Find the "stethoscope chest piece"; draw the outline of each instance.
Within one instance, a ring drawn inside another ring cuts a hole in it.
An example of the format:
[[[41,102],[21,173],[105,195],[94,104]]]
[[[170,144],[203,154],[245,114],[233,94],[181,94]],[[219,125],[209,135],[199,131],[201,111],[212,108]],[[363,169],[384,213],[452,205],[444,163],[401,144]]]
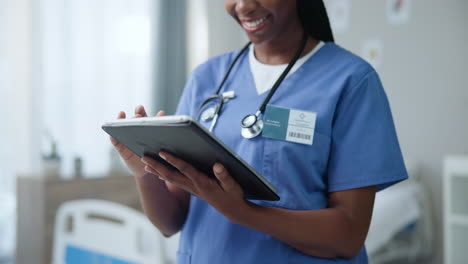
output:
[[[243,137],[248,139],[253,138],[257,136],[262,132],[263,126],[264,124],[262,120],[258,118],[258,116],[254,114],[251,114],[246,116],[242,119],[241,126],[241,133]]]

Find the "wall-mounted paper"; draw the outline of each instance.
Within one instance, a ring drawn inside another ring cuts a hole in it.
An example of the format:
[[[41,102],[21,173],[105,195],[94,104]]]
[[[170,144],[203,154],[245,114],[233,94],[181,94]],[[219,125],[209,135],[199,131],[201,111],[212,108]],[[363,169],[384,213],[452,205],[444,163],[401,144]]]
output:
[[[343,32],[348,30],[350,22],[351,12],[351,0],[326,0],[325,3],[330,20],[331,25],[333,32]]]
[[[383,58],[384,46],[382,41],[378,39],[370,39],[372,40],[367,40],[363,42],[361,50],[361,54],[364,59],[372,65],[375,69],[379,69],[381,66],[383,62]]]
[[[405,24],[409,22],[411,14],[411,7],[412,1],[410,0],[387,0],[386,9],[387,16],[387,20],[389,24]]]

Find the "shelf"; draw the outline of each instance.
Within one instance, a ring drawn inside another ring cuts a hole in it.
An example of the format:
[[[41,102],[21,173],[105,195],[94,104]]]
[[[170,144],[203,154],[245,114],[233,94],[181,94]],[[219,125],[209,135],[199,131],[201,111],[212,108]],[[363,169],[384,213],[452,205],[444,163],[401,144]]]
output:
[[[449,179],[449,185],[451,188],[449,195],[451,200],[450,213],[452,215],[468,215],[468,177],[460,177],[461,174],[453,174]]]
[[[455,173],[450,176],[453,178],[468,178],[468,173]]]
[[[466,262],[467,252],[466,248],[468,243],[468,228],[462,226],[456,225],[450,225],[451,239],[451,248],[448,249],[448,253],[450,254],[450,264],[465,264]]]
[[[445,159],[444,165],[444,170],[446,174],[457,174],[459,173],[468,175],[468,157],[464,156],[450,156]]]
[[[468,245],[468,162],[468,156],[451,156],[444,159],[444,177],[443,181],[444,187],[444,218],[444,235],[445,239],[444,244],[444,263],[455,264],[463,264],[467,263],[468,255],[467,245]]]

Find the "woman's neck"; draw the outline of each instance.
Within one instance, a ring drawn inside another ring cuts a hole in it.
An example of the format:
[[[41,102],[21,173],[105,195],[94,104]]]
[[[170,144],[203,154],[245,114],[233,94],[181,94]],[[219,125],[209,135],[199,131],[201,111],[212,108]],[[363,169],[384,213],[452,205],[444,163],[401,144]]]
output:
[[[304,36],[302,31],[295,34],[286,40],[284,38],[279,41],[268,41],[267,43],[263,43],[255,44],[254,49],[256,59],[260,62],[264,64],[273,65],[288,64],[292,59],[300,47]],[[318,40],[317,40],[309,36],[306,45],[301,55],[301,57],[305,55],[311,51],[318,44]]]

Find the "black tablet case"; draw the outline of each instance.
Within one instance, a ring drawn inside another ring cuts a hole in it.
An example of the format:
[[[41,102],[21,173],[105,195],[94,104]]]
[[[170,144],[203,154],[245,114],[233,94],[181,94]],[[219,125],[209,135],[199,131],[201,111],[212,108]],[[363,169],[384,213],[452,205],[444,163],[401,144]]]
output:
[[[217,162],[222,163],[228,171],[242,187],[245,199],[276,201],[280,199],[275,190],[269,187],[264,179],[239,157],[218,140],[214,139],[212,135],[193,120],[189,120],[181,123],[172,123],[152,125],[147,123],[143,125],[129,125],[127,124],[119,126],[104,124],[102,129],[121,143],[127,147],[140,157],[144,155],[150,156],[167,165],[173,169],[175,169],[158,156],[159,151],[166,151],[188,162],[201,171],[210,177],[215,178],[211,167]]]

